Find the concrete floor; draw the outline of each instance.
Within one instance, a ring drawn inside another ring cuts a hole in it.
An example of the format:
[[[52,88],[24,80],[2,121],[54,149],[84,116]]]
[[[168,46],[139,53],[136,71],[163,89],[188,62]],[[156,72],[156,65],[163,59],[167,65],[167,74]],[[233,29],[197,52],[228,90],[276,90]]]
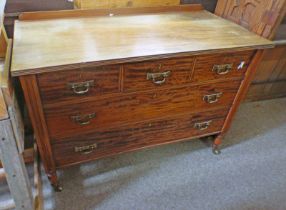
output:
[[[198,140],[167,145],[116,156],[69,168],[60,172],[60,179],[64,189],[62,193],[54,193],[45,176],[43,178],[44,184],[45,210],[91,210],[95,209],[110,210],[169,210],[173,209],[188,210],[286,210],[286,98],[268,101],[243,104],[236,116],[230,132],[225,137],[221,156],[214,156],[206,143]]]

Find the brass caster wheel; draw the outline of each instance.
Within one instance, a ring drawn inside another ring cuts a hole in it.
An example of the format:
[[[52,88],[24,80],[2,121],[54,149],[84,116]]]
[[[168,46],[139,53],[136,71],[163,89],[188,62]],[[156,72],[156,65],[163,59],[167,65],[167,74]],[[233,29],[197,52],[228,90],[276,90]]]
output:
[[[213,152],[213,154],[217,155],[221,154],[221,151],[217,145],[214,145],[212,150]]]
[[[58,183],[58,185],[54,185],[53,187],[55,192],[61,192],[63,190],[62,185],[61,187]]]

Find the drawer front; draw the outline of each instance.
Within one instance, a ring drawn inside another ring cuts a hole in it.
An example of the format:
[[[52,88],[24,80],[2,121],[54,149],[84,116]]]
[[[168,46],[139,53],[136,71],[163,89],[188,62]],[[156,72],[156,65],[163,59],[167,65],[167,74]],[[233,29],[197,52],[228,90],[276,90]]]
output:
[[[221,109],[208,112],[184,115],[156,120],[151,120],[146,122],[131,124],[133,125],[125,126],[115,129],[104,129],[84,135],[73,136],[73,137],[60,140],[54,140],[54,143],[52,144],[53,152],[57,167],[59,167],[85,161],[95,159],[120,153],[150,146],[162,144],[182,139],[186,139],[204,135],[218,133],[221,129],[228,109]]]
[[[201,56],[196,59],[194,75],[192,81],[196,82],[205,81],[209,81],[219,79],[238,78],[242,78],[248,67],[254,54],[254,51],[242,51],[244,52],[239,52],[223,54],[217,54]]]
[[[159,90],[155,92],[148,92],[137,94],[126,94],[120,97],[113,97],[106,99],[83,103],[74,103],[69,105],[61,106],[51,105],[53,106],[45,106],[46,119],[50,135],[55,138],[62,138],[75,135],[81,133],[85,133],[104,128],[108,128],[128,123],[134,123],[142,121],[176,115],[177,114],[196,112],[219,107],[229,107],[232,103],[241,81],[235,81],[230,83],[220,83],[203,85],[198,87],[183,87],[166,91],[164,90]]]
[[[38,76],[38,83],[42,99],[44,103],[53,103],[66,100],[82,98],[82,97],[102,95],[103,94],[119,92],[119,82],[120,66],[105,66],[103,67],[91,67],[87,68],[55,72],[40,74]]]
[[[170,59],[166,59],[157,61],[136,63],[132,64],[128,64],[124,65],[124,82],[123,89],[125,92],[143,90],[156,88],[161,87],[166,87],[175,85],[179,85],[189,83],[191,80],[191,76],[193,68],[194,61],[194,57],[186,57],[188,58]]]

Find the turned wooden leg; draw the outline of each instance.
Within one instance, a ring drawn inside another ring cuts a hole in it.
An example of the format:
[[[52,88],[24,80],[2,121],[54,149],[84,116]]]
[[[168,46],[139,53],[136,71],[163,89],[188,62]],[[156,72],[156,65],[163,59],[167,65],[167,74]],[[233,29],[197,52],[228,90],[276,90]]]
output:
[[[221,133],[220,135],[216,136],[213,143],[212,148],[213,153],[216,155],[217,155],[221,154],[220,147],[220,146],[222,142],[222,139],[223,137]]]
[[[59,183],[58,178],[55,170],[54,172],[52,172],[48,173],[48,177],[50,182],[52,186],[56,192],[61,192],[63,189],[61,185]]]

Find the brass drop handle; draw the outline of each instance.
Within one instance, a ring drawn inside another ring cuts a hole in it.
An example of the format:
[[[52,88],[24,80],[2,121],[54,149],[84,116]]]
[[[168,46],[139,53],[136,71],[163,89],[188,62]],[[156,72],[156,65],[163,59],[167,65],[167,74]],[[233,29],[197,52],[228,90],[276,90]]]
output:
[[[78,153],[80,153],[86,155],[91,153],[97,148],[97,144],[95,142],[95,144],[84,146],[78,147],[74,147],[74,151]]]
[[[213,71],[220,75],[224,75],[228,73],[232,70],[233,64],[223,64],[221,65],[214,65],[213,67]]]
[[[221,97],[223,93],[221,92],[213,94],[203,96],[203,100],[206,102],[211,104],[214,103],[218,102],[219,98]]]
[[[202,131],[202,130],[206,130],[210,125],[212,121],[213,120],[210,120],[208,121],[197,123],[194,124],[194,128],[195,128]]]
[[[91,120],[92,119],[96,117],[96,114],[94,113],[90,113],[92,114],[82,115],[71,116],[71,119],[76,123],[80,125],[86,125],[90,124]]]
[[[75,83],[68,83],[67,85],[74,93],[78,95],[82,95],[88,93],[90,89],[90,87],[94,86],[94,80],[92,80],[88,81]]]
[[[166,78],[170,76],[171,75],[171,71],[165,71],[167,72],[153,73],[147,73],[147,80],[152,80],[154,84],[159,85],[160,85],[166,82]]]

